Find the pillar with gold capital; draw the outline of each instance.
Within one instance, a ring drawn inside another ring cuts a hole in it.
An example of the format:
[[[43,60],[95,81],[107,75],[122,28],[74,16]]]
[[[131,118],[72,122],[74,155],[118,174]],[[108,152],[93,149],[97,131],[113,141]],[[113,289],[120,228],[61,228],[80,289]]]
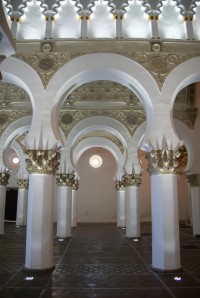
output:
[[[74,181],[72,185],[72,204],[71,225],[73,227],[77,227],[77,197],[78,193],[79,181],[76,179],[74,179]]]
[[[56,149],[48,150],[26,150],[25,152],[28,157],[26,160],[27,164],[27,170],[29,174],[28,208],[27,223],[26,248],[25,269],[29,270],[44,271],[50,271],[54,269],[53,258],[53,188],[54,176],[59,164],[60,153]]]
[[[72,186],[74,183],[74,175],[72,174],[58,174],[56,178],[56,182],[58,187],[57,208],[57,237],[64,238],[71,237],[71,222],[72,202]]]
[[[131,238],[136,238],[140,237],[140,212],[139,207],[138,188],[141,183],[141,174],[125,174],[123,177],[126,189],[125,190],[125,203],[126,223],[126,237]]]
[[[26,225],[27,221],[27,215],[28,197],[28,183],[29,185],[28,179],[17,179],[18,191],[17,207],[16,224],[17,226],[21,226]]]
[[[125,185],[123,179],[115,182],[115,186],[117,197],[117,227],[123,228],[121,227],[126,227],[126,223],[125,208]]]
[[[146,157],[149,163],[148,170],[150,174],[151,182],[152,217],[152,267],[156,270],[166,271],[177,270],[181,268],[180,255],[179,227],[178,204],[177,179],[177,174],[183,172],[186,164],[181,151],[167,150],[152,150]]]
[[[8,183],[9,177],[10,177],[9,173],[5,171],[1,171],[0,174],[0,234],[3,234],[4,232],[4,222],[5,210],[6,192],[6,187]]]
[[[189,174],[191,175],[187,175],[188,180],[190,184],[191,190],[191,200],[192,214],[192,218],[193,234],[194,236],[198,235],[199,237],[200,233],[200,174]]]

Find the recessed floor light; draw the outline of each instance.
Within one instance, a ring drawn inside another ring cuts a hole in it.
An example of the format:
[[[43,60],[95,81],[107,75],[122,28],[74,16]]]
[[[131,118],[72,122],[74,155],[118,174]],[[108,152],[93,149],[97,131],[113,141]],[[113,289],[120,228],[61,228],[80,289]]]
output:
[[[183,279],[181,277],[177,276],[173,278],[175,279],[173,280],[177,281],[181,281]]]
[[[28,276],[24,278],[25,280],[30,281],[34,279],[34,277],[32,276]]]

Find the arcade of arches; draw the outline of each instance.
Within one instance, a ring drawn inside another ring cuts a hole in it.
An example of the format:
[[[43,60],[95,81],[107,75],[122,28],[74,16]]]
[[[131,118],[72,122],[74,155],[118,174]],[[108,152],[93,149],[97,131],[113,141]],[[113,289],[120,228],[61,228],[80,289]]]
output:
[[[200,22],[200,1],[169,0],[145,1],[74,1],[67,0],[57,1],[41,1],[37,0],[21,1],[3,0],[1,8],[0,25],[0,107],[0,234],[4,233],[4,220],[6,188],[18,188],[18,199],[16,225],[27,225],[26,250],[25,266],[27,269],[48,270],[54,269],[53,258],[52,224],[57,222],[57,237],[71,237],[71,228],[76,226],[79,222],[115,222],[117,226],[126,228],[126,237],[140,238],[140,222],[152,222],[152,267],[162,271],[181,269],[179,234],[179,221],[192,225],[194,235],[200,235],[200,163],[199,159],[200,141],[200,118],[199,114],[200,96],[200,39],[198,27]],[[93,155],[95,168],[88,163]]]

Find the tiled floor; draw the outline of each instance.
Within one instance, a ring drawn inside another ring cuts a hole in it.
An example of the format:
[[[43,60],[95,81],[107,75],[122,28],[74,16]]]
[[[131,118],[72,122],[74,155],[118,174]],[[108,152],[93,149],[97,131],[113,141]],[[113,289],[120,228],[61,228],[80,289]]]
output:
[[[181,256],[183,271],[175,273],[157,273],[151,270],[151,231],[150,226],[142,225],[142,238],[137,242],[124,238],[124,230],[118,228],[114,225],[81,225],[73,231],[73,238],[62,241],[54,237],[54,259],[56,267],[53,273],[36,273],[32,274],[23,270],[25,251],[25,227],[17,228],[14,224],[6,223],[5,228],[6,233],[0,236],[0,297],[10,298],[14,297],[19,298],[56,297],[60,298],[65,297],[75,298],[94,297],[108,298],[113,297],[122,298],[126,297],[133,298],[163,298],[174,297],[183,298],[187,297],[194,298],[200,297],[200,238],[196,238],[192,236],[191,228],[186,226],[181,226],[180,230],[181,244]]]

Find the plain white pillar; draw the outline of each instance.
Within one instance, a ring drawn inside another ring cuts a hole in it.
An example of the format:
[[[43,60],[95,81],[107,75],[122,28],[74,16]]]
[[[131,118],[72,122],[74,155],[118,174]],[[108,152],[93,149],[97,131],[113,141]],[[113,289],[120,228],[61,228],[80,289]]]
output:
[[[200,187],[198,186],[194,186],[196,187],[191,186],[191,200],[192,212],[192,216],[193,234],[194,236],[199,235],[200,235]]]
[[[125,189],[123,190],[118,190],[116,191],[117,199],[117,227],[124,227],[126,226],[125,209]]]
[[[126,237],[131,237],[136,238],[140,237],[140,217],[139,206],[138,191],[138,187],[136,186],[127,186],[125,190],[125,200],[126,220]]]
[[[27,225],[26,246],[25,269],[42,270],[51,270],[54,268],[53,259],[53,186],[54,176],[51,174],[45,174],[31,173],[29,176],[28,208]]]
[[[2,185],[0,185],[0,234],[4,234],[4,225],[5,209],[6,193],[6,186]]]
[[[71,222],[71,226],[73,227],[77,227],[77,194],[78,196],[77,190],[73,189],[72,190],[72,207]]]
[[[180,260],[180,252],[179,229],[178,206],[177,179],[177,175],[173,174],[159,174],[155,175],[151,175],[151,186],[152,208],[152,267],[159,270],[175,270],[180,269],[181,265]]]
[[[17,225],[21,226],[26,225],[27,221],[27,214],[28,196],[28,189],[25,189],[19,188],[18,191],[17,207],[16,224]]]
[[[57,237],[63,238],[70,237],[71,237],[71,219],[72,199],[72,187],[68,186],[58,186],[58,196],[57,215]]]

